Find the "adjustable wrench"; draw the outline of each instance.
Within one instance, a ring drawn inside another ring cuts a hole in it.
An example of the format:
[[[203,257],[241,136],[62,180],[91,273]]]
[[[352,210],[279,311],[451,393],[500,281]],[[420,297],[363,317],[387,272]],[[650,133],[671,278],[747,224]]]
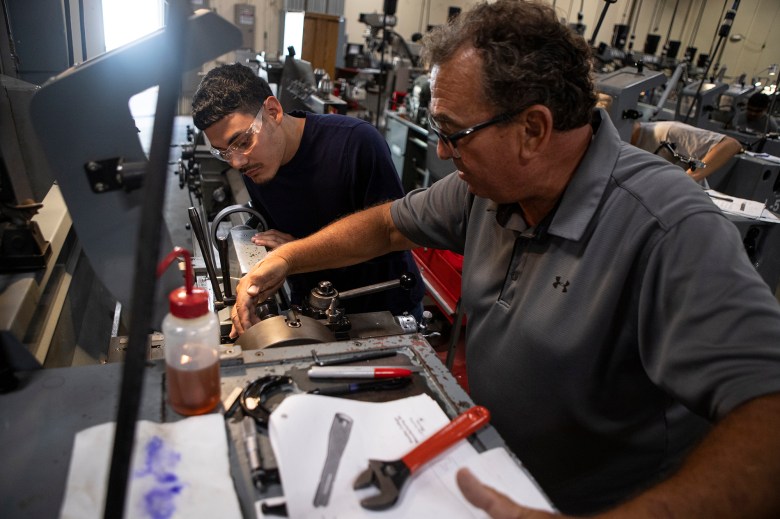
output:
[[[379,489],[379,493],[361,500],[361,507],[372,510],[384,510],[394,505],[397,501],[403,486],[412,474],[416,472],[421,466],[437,456],[460,440],[467,437],[481,428],[489,422],[490,414],[488,410],[481,406],[474,406],[458,416],[447,425],[422,442],[400,459],[392,461],[369,460],[369,466],[356,479],[353,485],[353,489],[361,489],[373,485]]]

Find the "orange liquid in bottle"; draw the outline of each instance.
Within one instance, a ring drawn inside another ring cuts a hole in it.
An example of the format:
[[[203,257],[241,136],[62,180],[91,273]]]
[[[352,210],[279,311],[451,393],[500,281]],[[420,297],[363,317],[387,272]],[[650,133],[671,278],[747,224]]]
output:
[[[182,415],[188,416],[204,414],[215,409],[219,402],[220,390],[219,361],[203,368],[192,370],[178,369],[170,365],[166,365],[169,404],[173,410]]]

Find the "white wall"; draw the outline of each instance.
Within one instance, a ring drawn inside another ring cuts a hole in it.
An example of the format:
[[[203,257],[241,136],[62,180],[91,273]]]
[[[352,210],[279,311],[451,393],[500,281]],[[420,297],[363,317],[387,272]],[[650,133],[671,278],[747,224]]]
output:
[[[407,41],[411,41],[411,35],[416,32],[424,33],[428,25],[436,25],[445,23],[450,5],[465,9],[476,2],[467,0],[397,0],[397,24],[393,29]],[[358,21],[360,13],[382,12],[384,1],[380,0],[345,0],[345,6],[346,32],[349,42],[358,43],[364,43],[363,35],[366,26]]]
[[[777,24],[780,20],[780,3],[776,0],[742,0],[729,35],[741,34],[745,38],[737,43],[726,40],[721,46],[725,46],[720,64],[727,67],[727,77],[736,77],[744,72],[750,76],[773,63],[780,63],[780,33],[777,29]],[[701,53],[709,53],[714,39],[723,20],[724,4],[728,10],[733,4],[733,0],[680,0],[676,15],[673,19],[675,1],[645,0],[640,11],[634,48],[642,50],[647,33],[655,27],[650,27],[654,10],[659,2],[665,5],[656,34],[661,34],[662,45],[671,26],[671,40],[682,40],[681,56],[690,39],[703,1],[707,3],[693,45]],[[612,37],[614,24],[627,23],[630,1],[620,0],[609,8],[598,35],[597,41],[609,42]],[[587,26],[585,37],[590,38],[605,3],[600,0],[586,0],[584,7],[584,22]],[[572,2],[570,21],[575,23],[579,1],[556,1],[556,8],[563,17],[567,16]],[[684,22],[690,5],[690,14]]]
[[[726,41],[721,66],[727,66],[727,77],[732,78],[744,73],[750,77],[773,63],[780,63],[780,0],[742,0],[730,34],[742,34],[745,38],[739,42]],[[707,3],[693,46],[708,54],[723,19],[723,7],[730,8],[734,0],[680,0],[673,25],[673,9],[676,2],[660,0],[644,0],[640,11],[634,48],[641,50],[650,27],[655,6],[662,3],[664,7],[657,33],[662,35],[662,45],[671,24],[671,39],[682,41],[681,55],[689,41],[702,1]],[[457,6],[467,10],[477,0],[398,0],[396,31],[409,41],[413,32],[423,32],[428,25],[436,25],[445,22],[449,6]],[[256,51],[266,50],[269,55],[277,56],[279,52],[279,14],[284,4],[284,0],[244,0],[256,6]],[[360,13],[382,12],[383,0],[345,0],[345,24],[348,42],[362,43],[366,26],[358,21]],[[627,23],[630,0],[619,0],[614,4],[610,4],[596,41],[611,42],[614,24]],[[584,0],[583,5],[584,22],[587,27],[585,38],[590,39],[605,4],[604,0]],[[551,0],[559,14],[569,22],[576,22],[580,4],[578,0]],[[228,20],[232,20],[234,0],[210,0],[210,7]],[[682,24],[688,7],[692,7],[684,28]]]
[[[234,22],[234,5],[241,3],[251,4],[255,6],[255,50],[259,52],[264,51],[273,56],[277,56],[281,47],[279,31],[280,25],[280,14],[284,4],[284,0],[209,0],[209,7],[228,21]],[[232,61],[231,55],[226,55],[220,59],[226,61]]]
[[[736,77],[745,72],[750,77],[773,63],[780,63],[780,0],[741,0],[730,34],[741,34],[745,37],[739,42],[725,41],[721,66],[727,66],[726,77]],[[643,0],[639,13],[634,48],[641,50],[651,25],[653,14],[658,4],[664,5],[657,33],[662,35],[662,45],[671,26],[671,39],[682,41],[681,57],[685,47],[689,43],[702,3],[707,2],[693,45],[701,52],[708,53],[713,45],[713,39],[723,20],[724,4],[728,10],[733,4],[733,0],[680,0],[673,24],[674,2],[661,0]],[[423,32],[428,24],[435,25],[445,22],[449,6],[457,6],[467,10],[469,6],[476,4],[477,0],[399,0],[397,10],[398,24],[394,30],[409,40],[414,32]],[[348,41],[361,43],[365,26],[357,21],[360,12],[382,12],[383,0],[345,0],[345,13]],[[614,24],[627,23],[630,5],[630,0],[619,0],[614,4],[610,4],[596,41],[611,42]],[[583,22],[587,26],[585,37],[590,40],[605,4],[604,0],[584,0],[583,5]],[[568,22],[576,22],[581,2],[577,0],[551,1],[560,15]],[[684,27],[685,15],[690,11]]]

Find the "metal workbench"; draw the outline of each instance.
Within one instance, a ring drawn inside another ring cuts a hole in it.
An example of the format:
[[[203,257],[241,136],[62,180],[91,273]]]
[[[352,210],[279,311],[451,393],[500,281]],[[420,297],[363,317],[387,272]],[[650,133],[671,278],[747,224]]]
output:
[[[115,420],[121,377],[121,363],[105,365],[32,371],[19,374],[21,388],[0,397],[3,414],[0,430],[0,457],[3,461],[4,481],[0,491],[0,514],[3,518],[56,517],[63,501],[72,447],[76,433],[88,427]],[[221,360],[223,401],[236,387],[243,387],[251,380],[269,374],[287,374],[304,391],[314,387],[303,370],[312,365],[312,350],[325,359],[330,354],[379,349],[396,351],[395,356],[362,363],[410,365],[420,368],[411,385],[399,390],[359,393],[348,397],[364,400],[385,401],[425,392],[434,398],[449,416],[453,417],[474,404],[441,362],[427,341],[419,334],[386,337],[235,352]],[[252,482],[244,449],[236,442],[240,441],[240,411],[226,422],[230,435],[230,462],[235,487],[244,517],[254,517],[255,501],[281,494],[280,486],[271,484],[258,489]],[[165,402],[165,363],[149,362],[144,379],[144,389],[139,418],[159,422],[169,422],[181,419]],[[478,450],[505,445],[493,427],[487,427],[471,438]]]

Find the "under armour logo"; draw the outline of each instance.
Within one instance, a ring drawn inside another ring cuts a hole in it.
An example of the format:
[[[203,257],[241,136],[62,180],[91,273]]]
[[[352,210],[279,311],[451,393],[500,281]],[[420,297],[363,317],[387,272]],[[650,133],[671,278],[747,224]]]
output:
[[[567,292],[567,287],[568,287],[570,283],[568,280],[564,282],[561,281],[561,277],[556,275],[555,282],[551,285],[555,288],[562,287],[562,292],[565,293]]]

